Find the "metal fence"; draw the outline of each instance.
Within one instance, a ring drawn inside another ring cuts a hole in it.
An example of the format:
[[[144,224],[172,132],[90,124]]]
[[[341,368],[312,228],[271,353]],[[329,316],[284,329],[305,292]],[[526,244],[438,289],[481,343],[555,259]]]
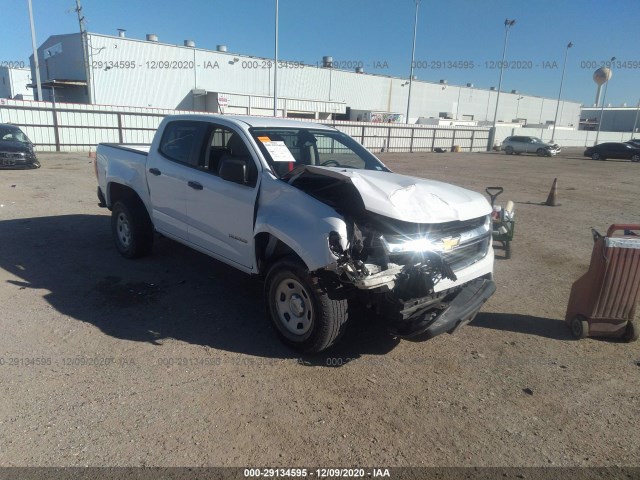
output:
[[[209,112],[200,112],[134,107],[127,107],[40,102],[0,99],[0,123],[12,123],[22,128],[40,151],[83,151],[94,150],[98,143],[105,142],[133,145],[149,145],[158,126],[164,117],[171,114],[200,114]],[[440,149],[449,151],[456,147],[461,151],[482,151],[486,149],[490,129],[483,127],[445,127],[430,125],[381,124],[363,122],[353,122],[318,120],[307,120],[311,122],[328,124],[353,137],[366,147],[376,152],[428,152]]]

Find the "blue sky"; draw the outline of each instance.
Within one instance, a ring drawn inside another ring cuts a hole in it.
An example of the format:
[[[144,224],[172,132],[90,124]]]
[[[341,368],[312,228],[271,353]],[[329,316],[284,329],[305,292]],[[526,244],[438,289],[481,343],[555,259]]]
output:
[[[473,83],[478,87],[498,86],[499,70],[493,62],[501,60],[505,18],[515,18],[517,22],[510,32],[507,57],[517,69],[505,71],[503,90],[517,89],[524,94],[557,97],[565,46],[571,40],[575,45],[569,52],[563,98],[591,105],[595,98],[595,85],[592,79],[593,65],[615,56],[620,64],[616,67],[607,92],[607,103],[636,105],[640,96],[640,0],[421,0],[416,50],[417,78],[433,81],[445,79],[451,84]],[[409,77],[414,8],[414,0],[280,0],[280,58],[314,64],[321,61],[323,55],[332,55],[336,62],[362,62],[367,72]],[[227,44],[230,52],[267,57],[273,57],[274,0],[107,0],[83,0],[89,31],[114,35],[117,28],[126,28],[128,37],[143,38],[146,33],[157,33],[161,42],[181,44],[184,39],[194,39],[198,47],[214,49],[217,44]],[[27,0],[0,0],[3,22],[0,31],[0,61],[26,61],[31,51]],[[38,45],[52,34],[77,32],[78,28],[74,0],[33,0]]]

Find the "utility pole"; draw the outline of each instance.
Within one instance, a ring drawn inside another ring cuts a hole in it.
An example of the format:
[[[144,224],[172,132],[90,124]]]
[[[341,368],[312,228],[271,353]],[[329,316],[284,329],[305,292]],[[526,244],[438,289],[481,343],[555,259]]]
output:
[[[42,92],[42,88],[40,76],[38,54],[37,50],[36,39],[31,0],[28,0],[28,7],[30,22],[31,33],[32,45],[34,60],[35,74],[37,90],[38,101],[43,101]]]
[[[411,100],[412,84],[414,76],[415,53],[417,26],[419,6],[420,0],[415,0],[415,11],[414,26],[413,37],[412,56],[410,69],[410,73],[408,95],[407,106],[406,119],[405,123],[409,124],[410,104]]]
[[[81,0],[76,0],[76,10],[80,29],[83,51],[84,68],[85,70],[87,86],[87,98],[89,104],[93,104],[93,98],[91,86],[91,70],[89,60],[89,54],[88,37],[86,29],[86,23],[85,18],[82,12]]]
[[[278,116],[278,108],[277,103],[278,99],[277,88],[278,57],[278,37],[279,5],[279,1],[275,0],[275,43],[274,66],[274,101],[273,116],[276,117]]]

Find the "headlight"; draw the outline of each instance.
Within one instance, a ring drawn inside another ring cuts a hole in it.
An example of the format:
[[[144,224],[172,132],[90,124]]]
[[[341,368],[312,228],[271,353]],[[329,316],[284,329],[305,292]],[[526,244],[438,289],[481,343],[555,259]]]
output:
[[[459,245],[472,243],[487,235],[491,228],[491,215],[485,215],[483,224],[475,228],[453,235],[448,236],[438,235],[437,231],[431,234],[427,234],[406,236],[395,235],[388,238],[381,236],[381,242],[390,254],[399,253],[420,253],[429,252],[446,253],[458,247]]]

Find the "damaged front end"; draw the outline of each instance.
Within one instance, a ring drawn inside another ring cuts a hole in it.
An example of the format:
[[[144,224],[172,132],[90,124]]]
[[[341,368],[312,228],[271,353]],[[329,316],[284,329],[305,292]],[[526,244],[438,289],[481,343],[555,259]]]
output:
[[[447,331],[452,331],[471,321],[481,306],[495,292],[495,286],[491,279],[491,274],[460,284],[454,269],[462,270],[467,269],[485,257],[490,247],[490,235],[488,219],[481,218],[468,222],[455,222],[439,225],[403,225],[399,222],[369,214],[369,219],[357,221],[350,220],[348,247],[344,250],[335,235],[330,236],[330,248],[338,258],[336,271],[341,281],[354,286],[367,303],[388,319],[390,333],[400,337],[412,337],[420,335],[431,337]]]
[[[288,179],[290,183],[335,209],[344,219],[347,226],[347,238],[342,238],[338,232],[330,232],[328,240],[330,250],[337,259],[334,267],[341,284],[353,286],[352,290],[368,305],[389,320],[388,330],[398,337],[434,336],[444,332],[450,332],[471,321],[484,302],[495,292],[495,286],[492,280],[493,258],[491,246],[491,226],[488,211],[472,219],[427,223],[400,220],[369,211],[366,207],[366,196],[348,179],[341,179],[337,171],[325,175],[319,169],[307,168],[300,173],[296,172]]]

